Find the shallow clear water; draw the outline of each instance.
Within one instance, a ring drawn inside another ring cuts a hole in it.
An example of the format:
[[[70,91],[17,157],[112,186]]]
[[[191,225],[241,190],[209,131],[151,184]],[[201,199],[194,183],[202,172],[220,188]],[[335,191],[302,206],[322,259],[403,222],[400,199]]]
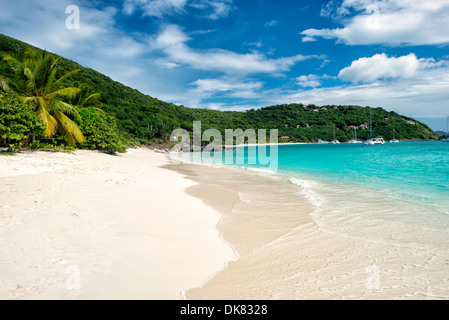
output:
[[[246,148],[241,148],[234,152],[230,151],[219,154],[213,159],[208,159],[200,154],[195,155],[195,162],[224,164],[226,156],[232,156],[234,161],[241,160],[235,166],[265,173],[280,175],[290,182],[298,186],[298,191],[317,207],[311,216],[321,229],[328,232],[372,241],[405,245],[428,245],[445,248],[449,246],[449,142],[436,142],[408,142],[371,146],[360,144],[329,144],[283,145],[278,148],[278,164],[276,170],[260,163]]]
[[[314,219],[319,226],[328,231],[371,240],[401,244],[426,245],[445,247],[449,245],[449,170],[448,166],[449,144],[444,142],[408,142],[397,144],[388,144],[380,146],[345,145],[305,146],[301,148],[284,148],[279,150],[280,174],[293,176],[292,182],[300,184],[303,194],[312,194],[312,198],[319,207],[313,214]],[[313,182],[309,185],[301,185],[303,179],[309,179]]]

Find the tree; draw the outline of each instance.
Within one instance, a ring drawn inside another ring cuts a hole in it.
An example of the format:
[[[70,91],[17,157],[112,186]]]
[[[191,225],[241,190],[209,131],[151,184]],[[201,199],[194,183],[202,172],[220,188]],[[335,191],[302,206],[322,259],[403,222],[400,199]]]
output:
[[[88,85],[81,83],[80,82],[77,86],[79,87],[79,91],[74,95],[70,101],[72,105],[77,107],[78,108],[93,107],[99,112],[105,114],[105,113],[102,109],[98,108],[101,104],[100,100],[101,94],[99,93],[91,93],[91,89]]]
[[[14,144],[18,146],[25,146],[31,136],[38,137],[43,137],[45,134],[45,124],[37,118],[36,114],[33,112],[33,108],[31,104],[22,104],[14,94],[10,93],[0,93],[0,144],[7,144],[9,145]]]
[[[129,145],[128,141],[124,138],[118,130],[115,118],[114,118],[103,113],[99,113],[96,109],[97,108],[89,107],[78,110],[83,120],[78,123],[85,136],[85,142],[82,146],[87,149],[106,151],[110,153],[120,152],[118,153],[125,153]]]
[[[45,51],[41,53],[28,47],[22,59],[10,55],[6,55],[2,58],[14,72],[14,80],[4,79],[0,83],[6,90],[13,90],[20,96],[20,100],[24,103],[33,103],[33,110],[41,120],[45,123],[46,129],[46,136],[51,137],[58,131],[66,138],[67,142],[73,146],[77,143],[84,143],[84,137],[81,131],[74,121],[74,119],[81,119],[80,115],[74,107],[63,100],[66,99],[71,99],[81,90],[73,87],[64,87],[63,82],[79,70],[74,70],[57,79],[57,65],[60,60]]]

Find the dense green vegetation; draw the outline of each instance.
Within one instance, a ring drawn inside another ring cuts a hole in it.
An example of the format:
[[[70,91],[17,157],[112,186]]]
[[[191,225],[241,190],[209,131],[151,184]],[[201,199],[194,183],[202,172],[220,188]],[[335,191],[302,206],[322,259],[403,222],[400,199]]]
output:
[[[39,119],[45,124],[47,138],[53,137],[58,130],[66,139],[71,146],[75,146],[77,142],[82,144],[84,141],[84,137],[82,133],[71,117],[75,119],[81,119],[77,109],[66,101],[73,98],[80,90],[79,88],[63,86],[63,82],[79,70],[73,70],[65,74],[59,78],[56,77],[58,60],[51,54],[28,48],[22,56],[16,56],[4,54],[3,59],[13,71],[13,79],[4,78],[4,90],[16,93],[22,103],[30,103]]]
[[[2,66],[0,76],[0,92],[7,94],[8,99],[2,101],[2,118],[6,117],[6,111],[14,113],[13,118],[19,118],[25,107],[44,128],[44,134],[36,135],[31,122],[26,124],[22,121],[20,131],[18,125],[11,121],[3,121],[2,138],[0,142],[4,145],[12,140],[15,147],[21,147],[42,148],[58,146],[58,148],[66,146],[70,149],[77,145],[84,148],[101,150],[109,152],[125,152],[132,143],[124,137],[117,127],[116,120],[97,107],[101,105],[99,93],[92,93],[89,86],[81,82],[75,82],[72,78],[80,69],[62,71],[57,64],[63,59],[27,45],[23,53],[2,52]],[[40,138],[52,139],[55,144],[41,143]],[[14,100],[19,103],[7,103]],[[16,104],[23,105],[20,109]],[[32,141],[28,138],[33,135]]]
[[[80,117],[68,114],[68,118],[78,126],[84,135],[86,142],[80,147],[103,149],[113,151],[137,143],[152,143],[156,141],[168,141],[171,133],[175,129],[180,128],[192,131],[193,121],[202,121],[202,130],[213,128],[220,130],[224,136],[225,129],[278,129],[280,136],[288,136],[290,141],[315,142],[319,139],[332,140],[335,132],[335,137],[341,141],[349,141],[353,136],[354,130],[350,126],[357,126],[357,137],[361,140],[370,138],[370,130],[363,127],[362,124],[370,125],[370,114],[372,113],[373,134],[389,139],[393,138],[393,131],[396,138],[405,140],[422,139],[439,139],[437,135],[426,125],[393,112],[388,112],[381,108],[374,108],[354,106],[332,106],[318,107],[313,105],[305,106],[301,104],[280,105],[244,112],[225,112],[203,109],[193,109],[164,102],[121,84],[91,69],[83,67],[75,62],[56,56],[58,67],[54,79],[64,78],[58,84],[62,88],[79,88],[64,97],[63,101],[73,106]],[[10,55],[17,54],[22,57],[30,46],[15,39],[0,35],[0,52]],[[0,73],[4,78],[14,80],[17,75],[7,62],[3,60],[0,63]],[[6,84],[0,79],[0,89]],[[125,138],[133,142],[125,143]],[[71,77],[64,77],[67,73]]]
[[[292,104],[264,108],[257,110],[251,110],[246,113],[247,118],[251,125],[256,128],[264,126],[279,128],[280,136],[289,136],[293,141],[310,142],[315,142],[319,139],[326,140],[333,140],[335,130],[335,138],[341,141],[350,141],[356,133],[358,140],[365,140],[373,136],[381,136],[387,139],[395,138],[404,140],[415,139],[438,139],[437,135],[426,125],[407,117],[402,116],[394,112],[388,112],[381,108],[376,108],[353,106],[327,106],[319,107],[312,105]],[[372,118],[372,131],[369,129]]]
[[[26,145],[31,140],[41,138],[45,136],[45,124],[39,120],[35,113],[33,111],[33,107],[31,103],[21,103],[15,94],[5,93],[0,92],[0,144],[6,145],[9,147]]]
[[[94,107],[81,108],[79,112],[82,120],[78,120],[77,123],[79,127],[84,134],[85,140],[83,144],[83,148],[94,150],[100,150],[112,153],[117,152],[124,153],[129,146],[129,142],[117,129],[116,119],[98,111]]]

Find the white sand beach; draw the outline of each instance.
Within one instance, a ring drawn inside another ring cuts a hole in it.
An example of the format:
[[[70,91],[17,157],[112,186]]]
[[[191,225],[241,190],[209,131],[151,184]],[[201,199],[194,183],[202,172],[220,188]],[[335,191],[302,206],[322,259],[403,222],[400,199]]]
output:
[[[447,251],[432,246],[402,245],[350,236],[344,232],[335,234],[319,227],[310,214],[316,209],[301,194],[297,186],[278,177],[236,169],[171,163],[165,156],[146,149],[135,149],[119,157],[88,151],[77,151],[73,154],[38,152],[0,157],[0,299],[88,299],[174,300],[179,299],[209,300],[387,299],[448,299]]]
[[[169,162],[163,155],[144,149],[136,149],[118,157],[91,151],[77,151],[72,154],[37,152],[0,157],[0,299],[182,299],[184,290],[200,287],[214,273],[224,268],[228,261],[236,260],[236,256],[231,246],[221,240],[217,226],[222,216],[198,199],[187,194],[184,190],[196,184],[179,173],[161,168]]]
[[[347,228],[340,232],[334,232],[317,224],[313,214],[320,210],[305,199],[298,186],[277,175],[264,174],[245,170],[185,164],[168,167],[195,181],[198,185],[188,188],[187,192],[203,200],[224,215],[219,227],[225,240],[232,244],[239,254],[239,259],[228,264],[227,268],[219,272],[202,287],[188,290],[184,296],[190,300],[387,300],[449,299],[449,281],[447,274],[448,251],[444,249],[444,241],[441,246],[418,245],[414,243],[391,242],[352,235],[351,226],[340,220],[341,226]]]

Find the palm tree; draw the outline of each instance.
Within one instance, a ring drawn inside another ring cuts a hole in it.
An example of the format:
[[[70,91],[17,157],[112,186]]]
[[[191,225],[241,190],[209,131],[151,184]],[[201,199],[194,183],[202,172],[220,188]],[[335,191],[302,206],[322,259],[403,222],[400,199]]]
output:
[[[100,113],[105,114],[106,113],[102,110],[103,109],[96,107],[101,105],[100,99],[101,95],[100,93],[91,93],[91,89],[88,85],[81,83],[77,84],[80,89],[73,97],[70,101],[72,105],[73,105],[80,109],[83,108],[89,107],[93,107],[96,111]]]
[[[27,49],[22,60],[11,55],[5,55],[3,58],[14,72],[14,82],[4,78],[0,79],[0,83],[3,89],[15,91],[19,96],[21,101],[25,103],[30,101],[34,103],[34,110],[38,116],[46,125],[46,133],[48,137],[52,137],[58,130],[62,135],[66,137],[68,143],[72,145],[84,142],[84,137],[81,131],[75,123],[70,117],[80,119],[80,115],[74,107],[62,100],[72,99],[81,90],[74,87],[64,87],[64,81],[71,76],[80,70],[75,70],[67,73],[58,79],[56,78],[57,70],[57,65],[60,59],[46,52],[39,52],[33,49]]]

